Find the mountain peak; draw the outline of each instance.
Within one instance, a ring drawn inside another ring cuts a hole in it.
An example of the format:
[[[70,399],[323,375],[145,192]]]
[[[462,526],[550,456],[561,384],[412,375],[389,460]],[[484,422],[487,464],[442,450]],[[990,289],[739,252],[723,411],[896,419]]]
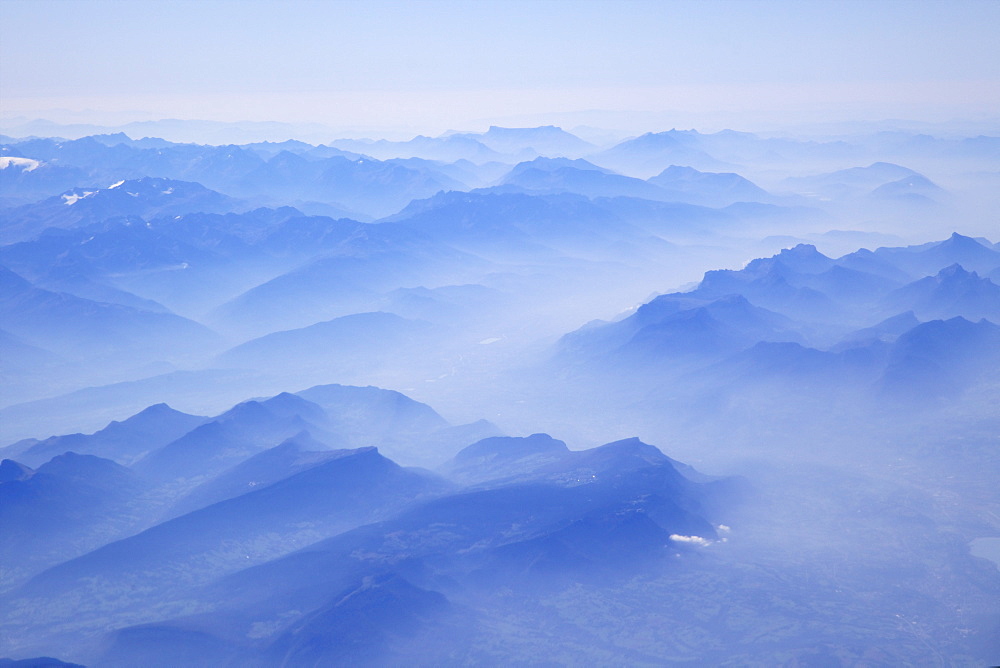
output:
[[[800,243],[793,247],[781,250],[777,255],[773,256],[774,259],[796,272],[812,274],[828,270],[834,265],[834,260],[819,252],[813,244]]]
[[[965,270],[960,263],[953,263],[939,271],[936,277],[943,280],[948,279],[964,279],[968,278],[977,279],[979,278],[978,274],[974,271],[970,272]]]
[[[948,247],[963,248],[979,250],[987,247],[974,238],[962,235],[957,232],[953,232],[948,239],[941,242],[937,247]]]
[[[603,455],[611,455],[637,457],[650,463],[661,463],[670,461],[668,457],[656,447],[645,443],[638,437],[632,437],[605,444],[594,449],[594,452]]]
[[[29,478],[34,474],[34,470],[20,463],[10,459],[3,459],[0,463],[0,484],[13,481],[22,480]]]
[[[547,134],[568,135],[571,134],[554,125],[547,125],[528,128],[513,128],[491,125],[485,135],[542,135]]]
[[[694,176],[706,173],[689,166],[670,165],[659,174],[660,177],[666,176],[675,177]]]
[[[778,255],[780,257],[796,257],[802,259],[808,258],[824,261],[831,261],[831,259],[818,251],[815,245],[804,243],[800,243],[791,248],[781,250]]]
[[[68,478],[86,481],[96,481],[113,477],[119,478],[125,476],[131,477],[132,474],[130,470],[108,459],[92,455],[68,451],[54,457],[37,469],[35,473],[50,475],[61,478]]]
[[[138,413],[126,419],[125,422],[142,417],[153,417],[184,414],[172,408],[166,403],[162,402],[149,406]]]
[[[560,452],[568,452],[565,442],[553,438],[547,434],[537,433],[526,437],[492,437],[481,440],[461,450],[454,459],[457,463],[479,458],[516,459],[536,454]]]
[[[604,173],[612,173],[611,171],[601,167],[581,158],[573,159],[562,157],[549,158],[551,157],[540,156],[532,160],[519,163],[511,170],[510,175],[529,169],[536,169],[550,172],[565,168],[569,168],[587,171],[596,171]]]

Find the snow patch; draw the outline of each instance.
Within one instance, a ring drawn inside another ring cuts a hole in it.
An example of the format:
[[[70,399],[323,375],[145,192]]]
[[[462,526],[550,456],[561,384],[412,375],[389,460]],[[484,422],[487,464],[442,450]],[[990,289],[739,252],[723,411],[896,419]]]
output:
[[[670,539],[675,542],[693,544],[701,546],[706,546],[711,545],[713,541],[695,535],[689,536],[674,534],[670,534]]]
[[[125,183],[124,179],[119,181],[109,186],[108,189],[113,189],[117,188]]]
[[[166,195],[171,195],[174,191],[174,189],[175,188],[171,187],[167,189],[162,191],[161,190],[161,194]]]
[[[21,172],[28,172],[36,170],[41,163],[40,161],[28,158],[5,156],[0,158],[0,169],[6,169],[9,167],[21,167]]]
[[[82,194],[73,193],[69,194],[65,194],[61,196],[64,200],[66,205],[72,205],[81,199],[83,199],[94,195],[99,191],[83,191]]]

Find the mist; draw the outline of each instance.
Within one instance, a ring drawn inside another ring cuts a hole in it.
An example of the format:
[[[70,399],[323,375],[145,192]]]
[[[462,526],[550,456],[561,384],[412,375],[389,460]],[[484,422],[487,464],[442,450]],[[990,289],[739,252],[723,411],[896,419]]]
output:
[[[48,657],[93,666],[543,663],[777,665],[979,665],[1000,660],[1000,578],[996,448],[1000,424],[1000,262],[996,201],[1000,140],[994,135],[921,134],[901,126],[838,134],[676,130],[577,132],[551,125],[395,138],[186,143],[120,132],[71,138],[2,137],[2,372],[0,657]]]

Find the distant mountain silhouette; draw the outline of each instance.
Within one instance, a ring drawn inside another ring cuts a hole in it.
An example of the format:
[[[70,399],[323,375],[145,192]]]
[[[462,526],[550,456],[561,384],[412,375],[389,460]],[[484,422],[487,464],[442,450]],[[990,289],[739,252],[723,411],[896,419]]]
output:
[[[392,218],[402,226],[454,247],[489,257],[550,257],[555,249],[564,252],[579,252],[583,249],[607,248],[611,245],[648,236],[642,230],[585,197],[568,193],[534,196],[522,193],[476,192],[467,193],[444,193],[427,200],[415,202]],[[601,172],[589,170],[580,173],[601,176]]]
[[[714,169],[727,166],[704,151],[678,139],[669,131],[659,133],[647,133],[636,138],[627,140],[603,152],[588,157],[591,161],[623,173],[645,178],[658,174],[671,165],[688,166],[699,170]]]
[[[71,295],[41,289],[8,269],[0,266],[0,317],[10,332],[28,344],[50,350],[67,358],[84,358],[116,362],[127,361],[130,356],[140,354],[170,357],[218,346],[219,338],[215,333],[200,324],[173,314],[147,311],[126,306],[92,301]]]
[[[434,138],[421,135],[407,141],[369,140],[339,139],[331,142],[331,146],[383,160],[414,157],[447,162],[466,160],[478,163],[501,160],[503,156],[481,142],[477,136],[460,134]]]
[[[412,435],[423,432],[431,432],[448,427],[448,423],[428,405],[416,401],[399,392],[375,387],[354,387],[335,384],[317,386],[298,392],[298,396],[323,408],[336,427],[351,434],[356,438],[369,438],[378,433],[380,439],[396,435]]]
[[[104,221],[111,218],[134,216],[144,219],[197,212],[224,213],[240,207],[236,200],[208,189],[197,183],[161,178],[144,177],[133,180],[121,180],[103,187],[76,188],[34,204],[26,205],[6,212],[8,222],[0,233],[0,241],[7,243],[32,239],[47,228],[66,229]]]
[[[429,196],[442,190],[465,189],[465,185],[439,172],[422,166],[416,169],[404,165],[363,158],[353,160],[340,155],[314,161],[286,151],[275,155],[228,186],[228,190],[246,196],[256,193],[270,193],[272,199],[280,198],[285,201],[316,200],[358,211],[376,217],[392,214],[404,207],[412,199]]]
[[[519,163],[500,182],[501,189],[508,191],[515,187],[534,193],[575,193],[591,197],[635,197],[656,200],[670,199],[668,194],[653,184],[634,178],[617,174],[580,159],[572,161],[565,159],[538,158],[530,162]]]
[[[332,449],[330,445],[316,441],[307,431],[303,431],[274,447],[259,453],[243,461],[220,475],[197,487],[172,506],[168,517],[176,517],[230,498],[261,488],[328,460],[342,456],[342,452]]]
[[[295,395],[284,393],[261,401],[251,400],[238,405],[151,452],[134,465],[135,470],[153,479],[165,483],[178,479],[199,479],[220,473],[227,468],[304,430],[309,431],[323,440],[327,416],[319,406]]]
[[[858,330],[845,337],[839,345],[845,347],[861,344],[876,340],[891,342],[895,340],[898,336],[920,324],[912,310],[907,312],[892,316],[874,326]]]
[[[885,184],[902,181],[915,176],[921,176],[916,172],[900,165],[884,162],[876,162],[866,167],[855,167],[813,176],[793,177],[785,179],[784,184],[798,193],[832,199],[859,196],[870,192]]]
[[[924,202],[933,203],[936,198],[941,198],[947,195],[946,191],[925,177],[919,174],[914,174],[880,185],[871,192],[871,196],[878,199],[899,200],[920,203]]]
[[[342,238],[338,249],[264,282],[223,304],[210,315],[211,320],[224,329],[236,331],[245,336],[259,336],[274,331],[274,322],[282,323],[285,330],[309,325],[343,315],[369,311],[382,299],[382,293],[406,286],[437,284],[446,276],[450,284],[488,266],[484,260],[430,238],[423,231],[407,225],[383,223],[358,227],[346,238]]]
[[[428,405],[416,401],[398,392],[374,387],[355,387],[332,384],[318,386],[299,392],[298,395],[321,406],[329,417],[328,432],[355,446],[377,443],[381,452],[399,462],[412,465],[435,467],[470,442],[500,433],[496,426],[484,420],[468,424],[452,426]]]
[[[423,153],[422,157],[457,159],[470,156],[481,162],[499,156],[474,140],[480,152],[470,152],[464,145],[457,153],[433,155],[423,150],[378,152],[378,143],[371,145],[344,140],[322,150],[316,147],[306,152],[294,144],[277,153],[251,145],[212,146],[163,142],[126,142],[95,137],[86,137],[78,140],[58,142],[42,138],[19,143],[18,148],[45,163],[54,163],[80,171],[64,175],[64,182],[72,177],[78,190],[65,194],[76,202],[70,209],[96,196],[85,193],[99,192],[122,179],[158,178],[199,183],[209,189],[235,197],[252,199],[258,204],[289,203],[308,200],[359,211],[377,218],[397,211],[412,198],[429,196],[440,190],[464,186],[441,171],[424,167],[418,168],[381,161],[372,157],[404,157]],[[461,138],[443,141],[447,144],[466,144]],[[421,141],[414,144],[440,144],[439,140]],[[188,211],[216,211],[201,206]]]
[[[797,410],[815,410],[823,403],[863,410],[887,400],[958,400],[969,388],[990,386],[993,353],[963,326],[984,332],[997,325],[1000,290],[993,282],[954,264],[921,279],[903,284],[913,273],[960,255],[989,267],[994,258],[992,246],[955,234],[950,240],[913,247],[861,251],[836,259],[820,254],[814,246],[801,244],[770,257],[753,260],[740,270],[711,270],[693,291],[658,296],[627,317],[612,323],[595,322],[564,336],[553,350],[552,369],[579,384],[608,384],[610,395],[623,402],[647,402],[679,412],[704,410],[707,405],[738,411],[737,406],[783,402]],[[924,341],[941,327],[955,332],[954,351],[913,352],[913,340]],[[965,361],[974,349],[984,358],[982,368],[974,368]]]
[[[943,269],[953,264],[958,264],[969,271],[975,271],[984,276],[1000,266],[1000,252],[987,246],[973,238],[954,233],[944,241],[904,248],[880,248],[875,251],[875,255],[892,263],[917,278],[936,274]]]
[[[485,133],[467,135],[471,137],[475,137],[482,143],[497,152],[510,155],[518,155],[528,151],[550,157],[575,157],[587,154],[595,149],[593,145],[558,127],[549,125],[531,128],[506,128],[492,125]]]
[[[1000,326],[985,320],[974,323],[959,316],[948,320],[936,320],[921,324],[900,335],[892,349],[881,382],[882,389],[894,395],[909,399],[922,399],[958,396],[970,383],[985,377],[995,383],[1000,365]]]
[[[690,167],[671,165],[657,175],[649,178],[648,182],[660,187],[672,194],[672,199],[711,206],[723,206],[738,202],[770,202],[776,198],[738,174],[702,172]]]
[[[20,442],[0,452],[8,453],[31,465],[38,466],[55,456],[69,451],[110,459],[124,465],[129,465],[152,450],[162,446],[190,431],[203,422],[206,418],[175,411],[165,404],[156,404],[121,422],[113,421],[105,428],[90,435],[76,434],[50,437],[44,440],[32,439]]]
[[[481,440],[465,448],[438,470],[449,478],[466,484],[490,480],[508,478],[533,471],[546,464],[559,461],[569,456],[569,450],[564,442],[556,440],[545,434],[535,434],[526,438],[506,437],[493,437]]]
[[[934,276],[929,276],[897,289],[885,296],[882,307],[888,311],[912,310],[921,320],[946,319],[958,316],[974,321],[985,318],[1000,324],[1000,287],[987,278],[982,278],[975,272],[968,272],[957,263],[943,269]]]
[[[426,345],[433,335],[433,326],[425,322],[405,319],[393,314],[376,312],[354,314],[315,324],[299,329],[273,333],[244,343],[218,356],[218,364],[227,367],[262,369],[276,367],[285,372],[325,366],[332,377],[346,378],[361,368],[370,372],[381,365],[392,364]]]
[[[740,295],[728,295],[715,299],[678,294],[661,296],[642,306],[631,316],[615,323],[588,326],[563,337],[559,345],[559,356],[568,363],[572,360],[589,365],[611,368],[623,364],[633,373],[654,375],[665,368],[678,365],[686,366],[721,358],[753,345],[759,341],[805,341],[793,321],[779,314],[754,306]]]

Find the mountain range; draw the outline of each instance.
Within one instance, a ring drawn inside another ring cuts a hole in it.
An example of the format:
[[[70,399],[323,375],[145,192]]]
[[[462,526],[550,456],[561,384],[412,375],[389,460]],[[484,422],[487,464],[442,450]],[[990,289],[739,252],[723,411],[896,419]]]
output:
[[[663,665],[994,665],[1000,574],[995,567],[1000,381],[1000,245],[995,243],[997,137],[939,137],[903,130],[802,137],[674,129],[631,136],[598,128],[500,127],[392,140],[279,135],[289,126],[162,122],[99,134],[66,126],[67,138],[0,136],[0,653],[0,664],[121,666],[480,665]],[[178,144],[181,133],[240,132],[239,144]]]
[[[30,628],[34,623],[18,616],[23,607],[40,605],[56,628],[62,627],[61,601],[101,591],[128,591],[114,601],[96,601],[75,608],[75,623],[94,629],[118,619],[95,659],[102,665],[149,655],[150,636],[171,639],[154,663],[198,655],[196,662],[226,660],[272,661],[356,657],[368,664],[392,655],[392,637],[436,627],[440,614],[502,585],[618,575],[689,549],[677,536],[717,540],[717,530],[709,520],[744,494],[740,481],[706,478],[635,438],[578,452],[542,433],[523,438],[493,436],[470,444],[440,466],[441,474],[398,466],[371,447],[334,449],[303,431],[281,441],[276,429],[282,416],[326,423],[328,442],[347,422],[367,430],[380,425],[397,439],[415,427],[437,429],[445,423],[428,408],[382,389],[326,386],[239,405],[138,460],[133,471],[95,455],[58,454],[36,471],[5,458],[0,493],[11,498],[3,507],[11,527],[44,526],[57,520],[60,532],[90,530],[93,517],[127,517],[126,505],[145,508],[149,528],[108,543],[47,569],[5,593],[5,628]],[[105,447],[109,433],[142,435],[140,425],[194,418],[156,406],[87,438],[55,437],[43,443],[53,453],[59,444],[84,450]],[[191,459],[186,442],[215,424],[227,429],[226,459]],[[136,628],[128,622],[144,602],[173,600],[198,614],[176,619],[168,617]],[[299,610],[265,632],[245,634],[254,618],[291,606]],[[161,485],[182,470],[195,472],[200,484],[179,494],[175,484]],[[175,499],[162,520],[149,520],[149,511],[161,508],[164,496]],[[372,414],[389,409],[396,418],[371,422]],[[356,640],[329,642],[334,628]],[[29,537],[17,533],[9,544],[24,547]],[[343,591],[364,591],[345,606]],[[38,443],[18,446],[22,453],[39,452]],[[80,505],[71,513],[63,507],[74,495]],[[468,635],[467,622],[451,619]],[[402,614],[408,629],[395,625]],[[36,498],[29,506],[15,499]]]

